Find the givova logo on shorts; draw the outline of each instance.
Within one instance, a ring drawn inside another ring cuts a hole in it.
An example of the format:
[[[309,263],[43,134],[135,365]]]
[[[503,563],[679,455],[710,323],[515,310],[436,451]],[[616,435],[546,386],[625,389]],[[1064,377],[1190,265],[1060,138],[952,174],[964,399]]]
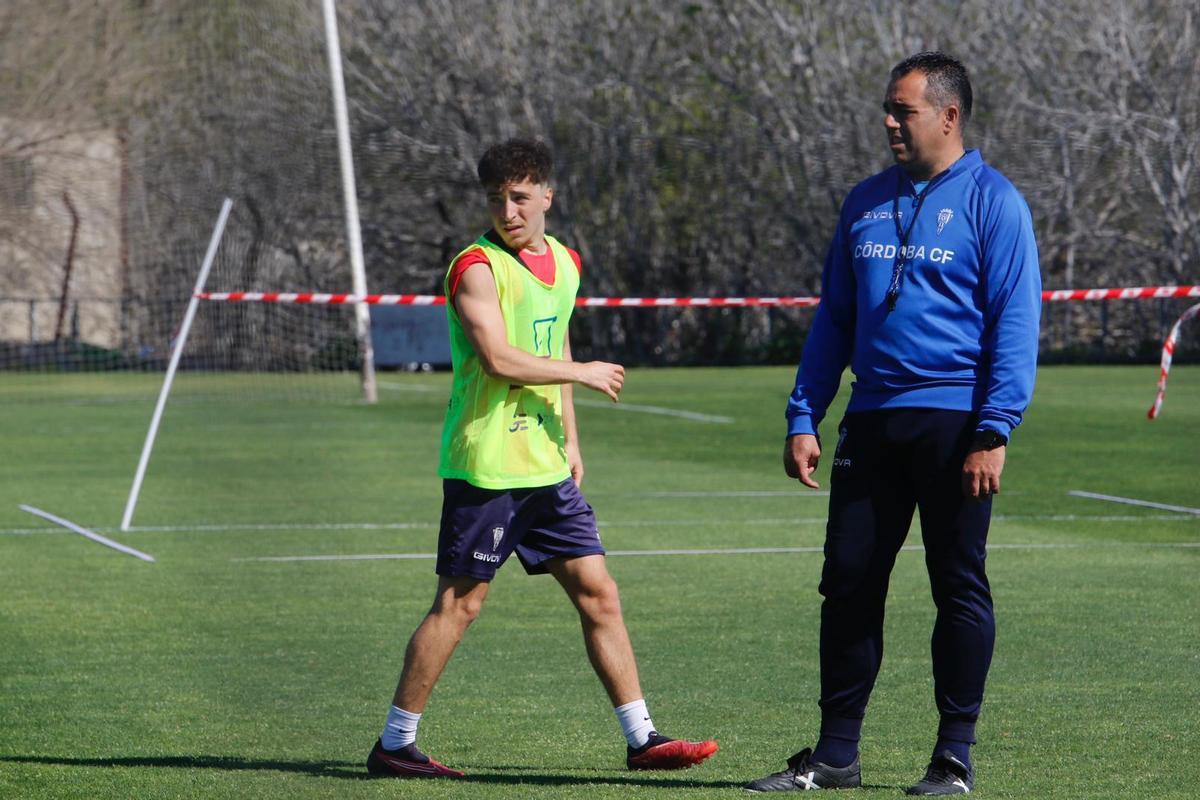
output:
[[[493,552],[489,554],[476,551],[473,552],[473,559],[488,563],[499,563],[501,557],[496,552],[503,538],[505,531],[504,526],[496,526],[492,528],[491,533],[493,544],[492,548]]]

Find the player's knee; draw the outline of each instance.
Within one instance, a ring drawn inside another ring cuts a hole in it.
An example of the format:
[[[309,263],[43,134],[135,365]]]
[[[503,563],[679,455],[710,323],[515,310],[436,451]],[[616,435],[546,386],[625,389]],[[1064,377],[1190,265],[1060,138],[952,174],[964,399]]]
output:
[[[819,590],[822,595],[828,598],[840,598],[852,596],[863,590],[869,570],[867,561],[859,556],[834,553],[827,553],[823,568]]]
[[[482,609],[483,599],[468,595],[460,597],[441,598],[430,612],[431,617],[439,618],[445,622],[464,629],[477,619]]]
[[[621,617],[621,609],[618,589],[616,583],[610,577],[606,578],[589,585],[578,595],[577,602],[581,614],[594,622],[610,621]]]
[[[989,585],[985,577],[973,574],[953,573],[931,576],[931,593],[936,605],[940,608],[954,609],[961,608],[990,612],[992,605],[992,599]]]
[[[455,604],[455,614],[465,627],[475,621],[481,612],[483,605],[483,600],[472,597],[466,598]]]

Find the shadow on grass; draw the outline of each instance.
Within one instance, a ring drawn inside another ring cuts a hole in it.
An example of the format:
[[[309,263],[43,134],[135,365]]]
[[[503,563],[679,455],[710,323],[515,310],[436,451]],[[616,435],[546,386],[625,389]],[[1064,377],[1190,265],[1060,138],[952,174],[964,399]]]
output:
[[[647,773],[608,775],[555,774],[526,766],[493,765],[479,768],[503,774],[484,774],[470,773],[461,781],[486,785],[531,785],[554,786],[585,785],[637,786],[667,788],[728,789],[741,788],[745,783],[719,780],[707,780],[679,777],[660,777],[661,773]],[[608,771],[598,768],[584,769],[578,771],[593,772]],[[573,767],[569,773],[577,771]]]
[[[231,771],[272,771],[294,773],[317,777],[353,780],[373,780],[361,763],[340,761],[290,761],[202,755],[188,756],[102,757],[83,758],[40,756],[0,755],[0,762],[81,767],[141,767],[187,769],[207,769]],[[718,781],[654,776],[645,773],[634,775],[594,775],[554,774],[538,768],[524,766],[494,765],[480,768],[497,774],[470,774],[456,782],[486,785],[619,785],[670,788],[741,788],[742,782]]]
[[[341,761],[289,761],[262,759],[248,759],[230,756],[166,756],[74,758],[70,757],[0,755],[0,762],[86,767],[147,767],[189,769],[208,769],[232,771],[275,771],[349,779],[366,779],[370,777],[361,764]]]

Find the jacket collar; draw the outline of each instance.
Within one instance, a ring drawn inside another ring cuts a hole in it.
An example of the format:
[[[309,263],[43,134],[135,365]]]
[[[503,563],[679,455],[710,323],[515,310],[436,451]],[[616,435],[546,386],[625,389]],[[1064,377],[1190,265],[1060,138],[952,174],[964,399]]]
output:
[[[941,183],[965,172],[971,171],[983,163],[982,157],[978,149],[967,149],[964,154],[948,168],[932,178],[927,182],[935,182]],[[915,193],[914,183],[900,165],[893,165],[892,169],[898,171],[899,176],[903,178],[902,186],[906,186]]]

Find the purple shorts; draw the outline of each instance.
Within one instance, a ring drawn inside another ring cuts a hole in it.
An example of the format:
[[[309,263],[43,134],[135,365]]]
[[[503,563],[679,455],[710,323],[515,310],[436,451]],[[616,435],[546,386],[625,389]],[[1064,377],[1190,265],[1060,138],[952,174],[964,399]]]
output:
[[[482,489],[459,479],[444,479],[443,484],[444,495],[436,569],[437,575],[470,577],[486,581],[492,580],[501,564],[515,551],[528,574],[547,573],[545,562],[552,558],[604,554],[593,510],[571,478],[550,486],[504,490]]]

